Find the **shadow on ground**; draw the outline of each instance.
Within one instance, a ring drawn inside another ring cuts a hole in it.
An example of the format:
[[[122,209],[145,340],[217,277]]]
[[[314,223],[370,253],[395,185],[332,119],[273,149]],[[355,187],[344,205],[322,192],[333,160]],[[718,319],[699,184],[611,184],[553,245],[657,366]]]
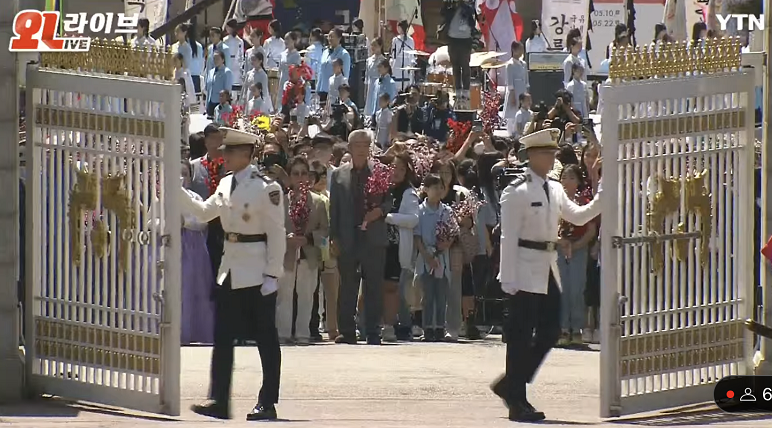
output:
[[[88,413],[116,417],[122,417],[149,421],[164,422],[178,421],[178,419],[154,415],[138,413],[133,411],[130,413],[120,409],[101,405],[78,402],[57,397],[47,396],[43,396],[35,399],[19,403],[0,406],[0,417],[57,418],[76,418],[82,413]]]

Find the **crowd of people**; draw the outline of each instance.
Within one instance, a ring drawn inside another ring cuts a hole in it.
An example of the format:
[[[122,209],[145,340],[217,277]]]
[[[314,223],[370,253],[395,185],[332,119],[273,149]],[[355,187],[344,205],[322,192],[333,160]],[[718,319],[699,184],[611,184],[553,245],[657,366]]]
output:
[[[244,28],[247,40],[240,39],[238,25],[231,20],[224,30],[213,28],[209,31],[210,46],[204,48],[196,39],[195,29],[188,23],[177,26],[176,75],[191,105],[200,101],[211,124],[202,132],[192,134],[184,150],[182,177],[191,197],[207,200],[227,172],[222,159],[223,128],[237,128],[257,116],[271,116],[270,130],[262,130],[252,160],[262,173],[281,184],[285,194],[287,252],[277,301],[276,322],[281,343],[303,345],[324,340],[346,343],[407,340],[448,341],[482,338],[478,325],[498,324],[501,320],[482,312],[483,302],[494,302],[503,297],[498,283],[501,174],[509,168],[527,165],[518,139],[547,128],[560,129],[561,147],[550,178],[561,182],[576,203],[585,204],[591,200],[599,178],[599,142],[587,120],[592,104],[585,81],[580,34],[568,34],[568,77],[553,106],[533,106],[523,56],[540,36],[540,26],[534,22],[534,38],[512,44],[503,109],[470,124],[458,118],[449,92],[423,94],[419,86],[393,78],[394,51],[407,42],[407,21],[397,26],[399,34],[387,46],[380,37],[369,40],[371,55],[367,62],[364,106],[354,103],[348,81],[352,58],[341,44],[343,32],[335,27],[325,36],[318,27],[305,34],[297,31],[283,32],[278,21],[270,22],[267,36],[259,29]],[[598,272],[598,221],[581,226],[561,222],[559,268],[564,285],[560,344],[567,346],[598,342],[599,277]],[[213,303],[208,299],[220,265],[224,235],[219,219],[205,224],[188,215],[184,222],[183,343],[213,343]],[[379,186],[353,173],[363,167],[372,174],[374,164],[386,166],[389,172],[379,178],[386,203],[376,206],[361,199]],[[274,99],[269,92],[269,76],[276,69],[281,88]],[[358,144],[365,134],[372,145]],[[447,236],[437,237],[441,228]]]
[[[517,139],[494,136],[492,127],[470,132],[459,142],[450,130],[434,139],[426,133],[414,134],[407,130],[391,134],[383,148],[377,144],[377,131],[351,130],[347,140],[323,132],[309,138],[308,123],[301,126],[277,114],[256,148],[253,162],[267,176],[281,184],[285,192],[287,247],[277,306],[277,327],[281,343],[303,345],[324,340],[346,343],[407,340],[456,341],[461,337],[480,339],[480,301],[500,297],[497,280],[501,185],[498,178],[508,167],[520,165],[523,152]],[[597,221],[580,227],[562,221],[560,228],[559,268],[563,279],[562,345],[598,342],[597,308],[599,304]],[[212,304],[208,298],[221,259],[223,232],[217,220],[206,224],[186,217],[183,254],[183,343],[212,343]],[[588,203],[599,178],[599,142],[584,128],[587,142],[580,146],[571,143],[579,125],[564,119],[560,150],[550,178],[558,180],[578,204]],[[203,201],[212,196],[225,171],[220,150],[224,136],[217,124],[209,124],[202,134],[192,134],[181,172],[186,188]],[[423,121],[413,116],[422,109],[408,101],[394,113],[405,126]],[[527,124],[526,135],[562,122],[557,112],[553,118]],[[368,199],[376,195],[384,201],[374,206]],[[370,175],[359,176],[357,171],[366,171]]]

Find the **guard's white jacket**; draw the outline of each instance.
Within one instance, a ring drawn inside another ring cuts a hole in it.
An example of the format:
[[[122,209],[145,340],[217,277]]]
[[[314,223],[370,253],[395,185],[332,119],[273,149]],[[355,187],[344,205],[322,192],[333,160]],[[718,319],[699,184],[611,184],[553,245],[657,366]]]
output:
[[[560,288],[560,279],[557,264],[558,253],[554,251],[543,251],[524,248],[517,245],[520,239],[542,242],[557,242],[558,238],[559,222],[561,218],[573,224],[582,226],[600,214],[601,208],[599,198],[600,190],[589,204],[580,207],[570,199],[559,182],[548,179],[549,203],[543,186],[546,181],[528,169],[523,177],[517,179],[504,190],[501,197],[501,230],[499,279],[505,292],[511,294],[522,291],[547,295],[550,268]]]
[[[224,245],[224,253],[217,277],[218,284],[222,284],[230,271],[231,287],[237,289],[263,284],[264,276],[278,278],[283,275],[283,260],[286,248],[285,216],[282,189],[278,183],[261,175],[255,166],[251,165],[235,174],[230,174],[222,178],[215,192],[205,201],[194,200],[181,187],[178,197],[184,212],[189,212],[201,221],[208,222],[219,216],[225,233],[237,233],[246,235],[267,234],[267,242],[251,243],[230,242],[226,239]],[[269,294],[275,290],[275,279],[265,282],[262,293]],[[237,186],[232,196],[230,190],[234,175],[237,181]]]

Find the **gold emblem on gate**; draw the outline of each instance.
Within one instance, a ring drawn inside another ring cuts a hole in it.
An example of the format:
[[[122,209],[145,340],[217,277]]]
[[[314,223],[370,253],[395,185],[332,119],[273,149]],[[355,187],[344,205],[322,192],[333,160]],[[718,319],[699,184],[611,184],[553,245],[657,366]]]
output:
[[[688,219],[692,214],[698,216],[700,248],[700,262],[703,266],[707,263],[709,256],[709,240],[712,233],[712,199],[705,182],[708,172],[704,170],[700,172],[689,173],[684,178],[678,177],[665,178],[660,176],[656,177],[658,185],[658,191],[654,196],[646,215],[649,233],[655,237],[665,235],[665,221],[668,216],[678,213],[681,206],[681,194],[684,194],[685,217]],[[656,238],[649,246],[652,265],[652,270],[658,273],[663,270],[665,255],[665,241]],[[690,250],[690,240],[681,239],[674,242],[674,250],[673,255],[677,261],[687,261]],[[672,234],[676,236],[686,234],[687,223],[679,222]]]
[[[131,203],[125,180],[125,174],[108,175],[102,178],[100,184],[96,173],[83,169],[76,170],[77,182],[70,192],[70,203],[68,209],[68,217],[70,229],[70,247],[74,264],[80,263],[82,244],[80,238],[82,228],[84,224],[84,212],[89,211],[94,211],[98,209],[97,204],[101,187],[102,207],[105,211],[111,212],[117,217],[119,230],[130,230],[136,227],[135,211]],[[102,257],[106,255],[109,241],[109,233],[106,224],[103,220],[97,220],[92,223],[91,241],[96,257]],[[119,252],[119,268],[125,271],[129,260],[129,249],[130,237],[126,237],[124,233],[118,233]]]

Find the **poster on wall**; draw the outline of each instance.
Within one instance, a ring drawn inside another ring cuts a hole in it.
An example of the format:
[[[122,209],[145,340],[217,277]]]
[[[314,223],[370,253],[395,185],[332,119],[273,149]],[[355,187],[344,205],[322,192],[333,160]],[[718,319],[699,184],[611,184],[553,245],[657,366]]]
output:
[[[589,0],[551,0],[543,2],[542,9],[542,30],[552,48],[557,49],[563,49],[565,46],[565,39],[567,34],[571,29],[577,28],[581,31],[581,40],[586,40],[587,34],[589,16]]]

